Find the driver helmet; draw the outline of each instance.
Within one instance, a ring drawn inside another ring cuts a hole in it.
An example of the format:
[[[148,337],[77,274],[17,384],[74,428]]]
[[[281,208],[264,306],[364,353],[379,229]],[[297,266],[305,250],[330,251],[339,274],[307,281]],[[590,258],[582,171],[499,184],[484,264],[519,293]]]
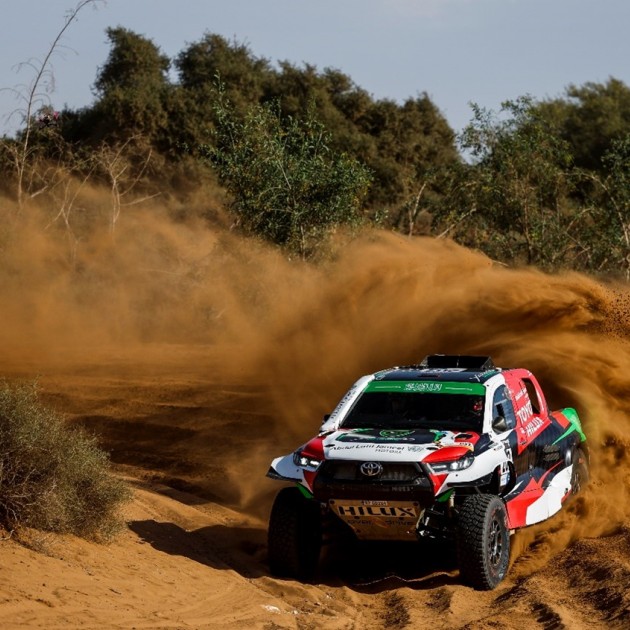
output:
[[[473,401],[472,410],[475,415],[480,415],[483,413],[484,405],[483,401],[483,397],[478,397]]]

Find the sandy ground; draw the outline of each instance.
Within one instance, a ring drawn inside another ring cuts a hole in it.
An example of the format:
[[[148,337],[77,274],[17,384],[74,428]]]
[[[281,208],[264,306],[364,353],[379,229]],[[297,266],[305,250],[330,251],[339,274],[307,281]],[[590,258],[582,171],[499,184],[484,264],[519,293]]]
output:
[[[510,270],[448,241],[372,232],[340,243],[328,262],[312,266],[217,225],[171,219],[163,207],[148,207],[123,215],[115,236],[99,224],[98,208],[108,203],[107,191],[86,190],[68,228],[58,224],[56,207],[29,210],[3,234],[0,252],[0,378],[38,380],[43,400],[97,437],[119,473],[134,487],[134,498],[125,511],[125,531],[109,546],[69,538],[39,537],[36,550],[20,546],[11,538],[0,541],[0,628],[8,628],[438,628],[629,628],[630,622],[630,294],[627,285],[615,286],[575,274],[546,275],[535,269]],[[579,410],[592,450],[592,480],[588,490],[553,519],[517,534],[512,540],[512,563],[507,579],[493,592],[478,593],[460,584],[451,549],[437,546],[346,548],[330,554],[313,584],[271,578],[266,561],[266,521],[278,484],[264,477],[272,458],[292,451],[316,432],[322,419],[358,376],[395,365],[411,364],[434,352],[492,355],[497,365],[529,368],[538,376],[553,408],[571,406]]]
[[[142,357],[106,354],[93,362],[50,363],[39,378],[43,398],[75,422],[98,431],[118,470],[133,487],[134,499],[125,511],[126,529],[112,544],[102,545],[68,537],[43,537],[36,552],[7,539],[0,543],[0,627],[5,628],[331,628],[626,628],[630,622],[630,528],[621,526],[607,536],[585,537],[556,553],[544,553],[545,536],[540,537],[514,560],[508,578],[492,593],[479,593],[459,584],[454,558],[448,549],[379,546],[347,551],[325,562],[320,575],[310,585],[271,577],[266,563],[266,518],[276,485],[264,477],[269,458],[278,451],[276,444],[265,444],[266,424],[271,422],[269,402],[247,374],[231,374],[229,379],[207,378],[217,367],[206,347],[146,348]],[[27,378],[34,366],[26,364],[12,371],[13,378]],[[543,530],[551,533],[560,524],[552,519]]]

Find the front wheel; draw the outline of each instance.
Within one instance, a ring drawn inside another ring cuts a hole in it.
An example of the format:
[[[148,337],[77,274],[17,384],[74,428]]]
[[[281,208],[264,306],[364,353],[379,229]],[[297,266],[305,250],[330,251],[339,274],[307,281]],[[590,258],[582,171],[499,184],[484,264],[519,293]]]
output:
[[[297,487],[289,487],[281,490],[276,497],[271,512],[268,531],[268,556],[271,574],[281,577],[292,577],[305,580],[312,578],[317,568],[322,544],[322,523],[320,505],[315,501],[304,497]]]
[[[492,590],[503,580],[507,572],[510,552],[510,538],[507,526],[507,515],[504,503],[499,497],[492,495],[473,495],[466,499],[459,509],[457,535],[457,548],[461,579],[466,583],[479,590]]]

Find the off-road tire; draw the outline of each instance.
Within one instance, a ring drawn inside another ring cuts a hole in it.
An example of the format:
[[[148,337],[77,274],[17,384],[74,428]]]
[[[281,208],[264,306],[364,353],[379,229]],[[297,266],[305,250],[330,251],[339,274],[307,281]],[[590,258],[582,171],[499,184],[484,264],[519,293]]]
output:
[[[503,501],[495,495],[474,495],[466,499],[459,509],[457,533],[457,547],[460,576],[463,582],[479,590],[490,590],[495,588],[506,575],[509,563],[510,545],[510,537],[507,525],[507,514]]]
[[[305,498],[297,487],[288,487],[281,490],[276,497],[271,512],[268,531],[268,557],[271,574],[280,577],[290,577],[309,581],[315,574],[319,560],[322,542],[322,522],[320,506],[316,501]]]
[[[589,478],[588,460],[584,452],[579,447],[573,452],[572,461],[573,466],[571,480],[571,493],[576,496],[588,484]]]

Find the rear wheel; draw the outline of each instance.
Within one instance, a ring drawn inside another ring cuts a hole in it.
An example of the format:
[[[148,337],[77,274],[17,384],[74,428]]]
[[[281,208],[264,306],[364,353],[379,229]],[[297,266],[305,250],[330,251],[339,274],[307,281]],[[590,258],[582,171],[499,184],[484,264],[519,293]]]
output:
[[[588,464],[586,456],[582,449],[578,448],[573,453],[572,460],[571,493],[574,495],[578,494],[587,484],[589,480],[589,475]]]
[[[506,575],[509,561],[510,547],[510,538],[507,526],[507,513],[503,502],[499,497],[492,495],[474,495],[466,499],[459,510],[457,537],[458,558],[461,578],[466,583],[480,590],[490,590],[495,588]]]
[[[277,495],[271,512],[268,531],[268,555],[271,574],[281,577],[292,577],[307,580],[314,576],[318,564],[322,541],[322,523],[320,506],[316,501],[305,498],[297,487],[283,488]]]

